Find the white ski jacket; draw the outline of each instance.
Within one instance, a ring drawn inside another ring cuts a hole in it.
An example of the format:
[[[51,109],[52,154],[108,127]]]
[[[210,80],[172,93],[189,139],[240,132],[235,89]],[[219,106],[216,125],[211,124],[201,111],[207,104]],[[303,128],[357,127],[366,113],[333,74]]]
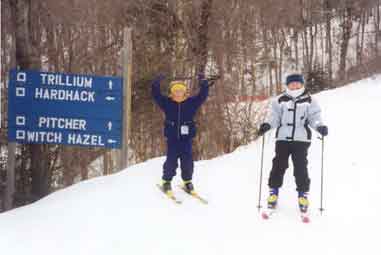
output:
[[[321,110],[316,100],[312,98],[308,92],[305,92],[301,95],[295,98],[292,97],[285,92],[274,99],[271,105],[271,113],[267,121],[270,124],[271,128],[276,128],[276,139],[279,141],[292,141],[311,142],[312,135],[310,127],[316,130],[319,126],[323,125],[321,118]]]

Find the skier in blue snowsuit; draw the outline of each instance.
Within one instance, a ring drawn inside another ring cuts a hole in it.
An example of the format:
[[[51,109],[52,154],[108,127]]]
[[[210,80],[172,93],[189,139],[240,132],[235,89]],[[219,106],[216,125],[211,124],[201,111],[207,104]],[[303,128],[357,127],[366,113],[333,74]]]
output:
[[[160,84],[164,77],[163,75],[159,75],[152,83],[152,94],[153,98],[157,104],[165,114],[164,130],[164,134],[167,144],[167,151],[166,160],[163,166],[162,186],[163,192],[171,191],[171,183],[172,179],[176,174],[176,170],[178,166],[178,159],[180,159],[181,175],[184,185],[185,190],[190,193],[194,190],[192,179],[194,167],[192,152],[192,141],[196,134],[196,128],[194,118],[198,110],[208,97],[209,87],[208,82],[203,75],[198,75],[200,90],[197,96],[187,97],[187,87],[185,83],[180,81],[175,81],[170,83],[169,92],[169,97],[162,95],[160,89]]]

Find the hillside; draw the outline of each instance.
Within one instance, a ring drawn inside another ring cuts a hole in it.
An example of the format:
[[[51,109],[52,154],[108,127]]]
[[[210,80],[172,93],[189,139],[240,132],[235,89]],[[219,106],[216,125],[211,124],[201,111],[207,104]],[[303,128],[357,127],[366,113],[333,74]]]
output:
[[[39,255],[43,254],[68,255],[100,255],[153,254],[157,255],[266,254],[376,254],[378,247],[381,207],[377,200],[381,195],[379,184],[381,173],[378,159],[380,142],[381,76],[377,76],[334,90],[326,91],[316,95],[323,109],[323,117],[331,131],[326,141],[325,168],[325,211],[322,217],[318,210],[320,200],[320,174],[321,142],[315,138],[311,147],[309,159],[312,182],[311,198],[311,224],[302,224],[298,217],[295,187],[291,168],[286,174],[285,183],[280,195],[279,213],[270,221],[264,221],[258,216],[257,203],[261,140],[240,148],[230,154],[210,160],[196,162],[194,182],[199,192],[210,200],[208,205],[202,204],[177,189],[175,194],[184,201],[182,205],[177,205],[165,198],[155,186],[161,176],[161,168],[164,158],[156,158],[129,168],[112,176],[96,178],[57,192],[33,204],[0,215],[0,250],[3,255]],[[266,135],[264,184],[262,205],[267,195],[266,184],[274,149],[274,134]],[[178,176],[174,183],[181,183]]]

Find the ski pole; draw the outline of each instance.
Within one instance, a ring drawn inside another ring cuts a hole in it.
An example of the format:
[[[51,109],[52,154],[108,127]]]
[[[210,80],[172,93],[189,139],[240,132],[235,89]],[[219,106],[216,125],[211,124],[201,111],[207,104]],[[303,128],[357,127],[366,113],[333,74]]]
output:
[[[323,184],[324,178],[323,174],[324,166],[324,136],[323,136],[320,138],[322,142],[321,155],[321,197],[320,206],[319,210],[320,210],[322,216],[324,210],[323,205]]]
[[[261,160],[260,173],[259,190],[258,207],[257,205],[258,211],[260,211],[261,207],[261,199],[262,183],[263,168],[264,152],[265,138],[265,134],[263,134],[262,143]]]

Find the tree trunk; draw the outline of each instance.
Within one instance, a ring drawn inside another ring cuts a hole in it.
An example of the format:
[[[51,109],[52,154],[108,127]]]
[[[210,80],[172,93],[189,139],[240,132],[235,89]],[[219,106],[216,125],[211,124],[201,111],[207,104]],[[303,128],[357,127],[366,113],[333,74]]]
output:
[[[30,18],[31,0],[9,0],[9,2],[11,9],[13,23],[15,31],[16,55],[16,64],[20,69],[35,68],[39,66],[34,60],[33,55],[33,48],[31,44],[30,22],[31,22]]]
[[[346,77],[346,61],[348,50],[349,42],[351,34],[352,26],[352,8],[348,6],[347,6],[344,11],[343,15],[342,32],[342,39],[340,49],[340,55],[339,72],[339,76],[340,80],[344,80]]]
[[[379,41],[380,22],[380,11],[379,0],[378,3],[376,7],[376,11],[375,24],[375,49],[376,57],[378,57],[379,53],[378,47]]]
[[[208,32],[209,24],[211,13],[211,9],[213,0],[204,0],[201,5],[201,18],[200,25],[198,31],[198,36],[197,59],[197,64],[196,69],[197,73],[204,73],[208,58]]]
[[[333,77],[332,64],[333,66],[332,59],[332,47],[331,28],[331,11],[329,7],[329,0],[326,0],[325,13],[326,11],[326,41],[327,39],[326,46],[326,51],[328,55],[328,76],[330,84],[332,83]]]
[[[366,14],[364,11],[364,14],[362,16],[362,23],[361,32],[360,47],[359,51],[360,51],[359,57],[361,58],[359,60],[361,65],[363,61],[362,56],[363,58],[364,44],[365,29],[366,23]]]
[[[31,42],[33,42],[31,34],[31,0],[9,0],[15,31],[16,53],[16,64],[19,69],[40,69],[40,64],[39,60],[35,55],[35,49]],[[28,146],[30,151],[31,159],[31,163],[32,195],[40,198],[48,194],[50,186],[50,181],[48,178],[52,175],[47,173],[49,169],[48,145],[40,145],[32,144]]]
[[[299,38],[297,30],[295,28],[294,33],[294,43],[295,59],[295,69],[298,70],[299,70],[299,56],[298,43],[299,43],[298,36]]]
[[[204,0],[201,5],[200,18],[200,24],[197,30],[197,35],[198,41],[196,45],[196,52],[194,52],[196,56],[196,67],[195,65],[196,74],[205,73],[205,71],[208,59],[208,35],[209,25],[211,14],[212,0]],[[198,135],[199,139],[196,139],[195,153],[194,154],[195,159],[200,159],[203,154],[203,150],[205,150],[206,144],[209,144],[209,126],[204,126],[200,128],[200,132],[202,130],[203,135]],[[207,123],[205,119],[206,105],[201,110],[197,117],[198,121],[203,123]]]

